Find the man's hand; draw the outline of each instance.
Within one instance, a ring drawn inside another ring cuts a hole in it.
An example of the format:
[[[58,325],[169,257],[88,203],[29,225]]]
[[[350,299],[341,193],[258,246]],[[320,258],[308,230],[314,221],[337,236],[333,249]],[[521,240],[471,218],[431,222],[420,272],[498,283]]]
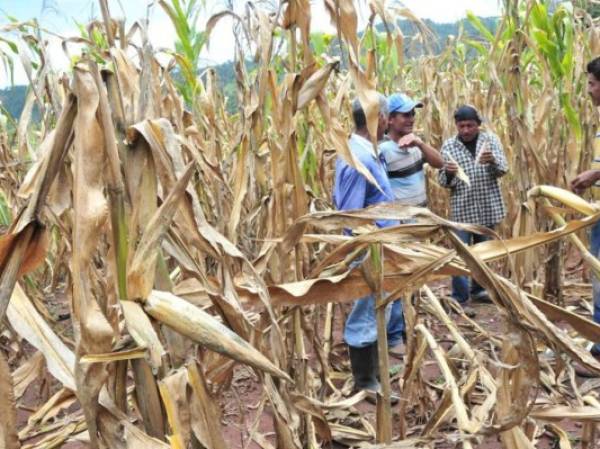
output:
[[[482,149],[478,156],[478,163],[483,165],[492,163],[491,164],[495,163],[495,159],[493,154],[492,152],[486,144],[486,147]]]
[[[412,133],[410,133],[400,138],[398,142],[398,146],[401,148],[406,148],[414,146],[416,146],[420,147],[423,143],[421,139],[419,137]]]
[[[447,174],[453,175],[457,175],[459,167],[457,163],[453,161],[446,161],[444,168]]]
[[[570,185],[572,190],[576,193],[580,194],[586,189],[590,187],[597,181],[600,179],[600,170],[588,170],[579,174],[576,178],[572,180]]]

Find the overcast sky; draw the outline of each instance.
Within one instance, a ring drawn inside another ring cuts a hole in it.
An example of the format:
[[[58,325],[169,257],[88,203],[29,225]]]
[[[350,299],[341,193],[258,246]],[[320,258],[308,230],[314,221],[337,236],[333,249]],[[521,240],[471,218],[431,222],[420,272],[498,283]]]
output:
[[[6,14],[23,21],[36,17],[43,27],[65,36],[79,35],[75,22],[86,23],[91,19],[100,16],[98,0],[0,0],[0,27],[8,22]],[[419,17],[432,19],[437,22],[453,22],[465,16],[467,9],[482,17],[500,15],[500,0],[404,0],[393,2],[408,7]],[[160,6],[149,0],[108,0],[112,17],[125,17],[128,26],[149,14],[150,20],[150,39],[155,47],[172,47],[175,39],[175,32],[168,18]],[[213,32],[209,50],[202,55],[208,61],[219,63],[233,58],[233,41],[230,19],[222,19]],[[328,32],[333,31],[321,0],[311,0],[313,12],[312,29]],[[68,61],[62,50],[58,38],[49,38],[50,53],[55,68],[68,67]],[[205,0],[205,10],[200,26],[204,26],[204,21],[213,14],[223,9],[223,2],[218,0]],[[368,15],[367,0],[354,1],[364,24]],[[18,62],[15,66],[15,84],[23,84],[27,82],[25,75]],[[5,87],[10,81],[7,77],[4,69],[0,67],[0,87]],[[234,2],[243,5],[241,1]]]

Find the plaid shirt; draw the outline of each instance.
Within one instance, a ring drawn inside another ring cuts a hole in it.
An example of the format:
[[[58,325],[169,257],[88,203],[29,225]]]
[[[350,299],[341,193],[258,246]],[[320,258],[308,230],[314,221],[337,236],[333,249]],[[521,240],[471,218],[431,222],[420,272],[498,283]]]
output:
[[[480,132],[476,147],[476,154],[475,158],[456,136],[445,141],[441,150],[441,154],[445,161],[455,160],[462,168],[470,181],[470,187],[455,176],[448,175],[444,169],[438,170],[438,181],[444,187],[451,189],[451,214],[450,219],[457,222],[493,226],[499,223],[505,216],[506,212],[498,180],[502,176],[509,170],[502,146],[496,134]],[[487,141],[495,159],[495,163],[482,165],[475,162],[477,156]]]

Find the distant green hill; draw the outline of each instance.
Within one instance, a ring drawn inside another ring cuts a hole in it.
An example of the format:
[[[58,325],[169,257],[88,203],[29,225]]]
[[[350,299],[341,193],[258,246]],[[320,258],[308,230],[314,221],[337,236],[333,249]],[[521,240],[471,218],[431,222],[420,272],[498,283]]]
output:
[[[0,90],[0,102],[3,108],[9,112],[11,116],[18,119],[24,106],[27,93],[27,86],[21,85],[15,85],[17,86],[8,87]]]
[[[446,44],[449,36],[457,36],[462,26],[465,35],[476,36],[478,33],[475,29],[467,20],[463,20],[452,23],[437,23],[425,18],[424,23],[436,34],[437,40],[432,45],[434,52],[440,52]],[[27,87],[22,85],[17,85],[0,90],[0,100],[3,106],[15,119],[19,118],[24,105],[27,92]],[[228,109],[235,109],[235,69],[232,61],[212,66],[216,72],[220,84],[224,94],[229,98]],[[406,20],[399,20],[399,26],[406,39],[416,35],[418,31],[416,27],[410,22]],[[495,17],[480,18],[483,24],[494,34],[499,22],[499,18]],[[255,65],[250,61],[247,66],[250,71]],[[378,31],[383,32],[383,24],[377,27]],[[420,52],[421,50],[418,48],[412,51]],[[203,71],[209,67],[205,67],[200,70]],[[34,110],[34,120],[37,115]],[[415,54],[411,54],[407,56],[415,56]],[[335,44],[332,48],[336,48]]]
[[[450,36],[458,36],[461,27],[465,35],[472,37],[478,36],[479,32],[475,29],[467,19],[462,20],[450,23],[440,23],[434,22],[429,19],[424,19],[423,21],[429,29],[433,31],[438,40],[433,44],[434,48],[438,53],[442,50]],[[486,28],[494,35],[499,23],[499,17],[479,17],[479,19]],[[416,26],[406,20],[399,20],[400,28],[405,37],[413,37],[417,32]],[[383,24],[377,27],[378,31],[383,31]]]

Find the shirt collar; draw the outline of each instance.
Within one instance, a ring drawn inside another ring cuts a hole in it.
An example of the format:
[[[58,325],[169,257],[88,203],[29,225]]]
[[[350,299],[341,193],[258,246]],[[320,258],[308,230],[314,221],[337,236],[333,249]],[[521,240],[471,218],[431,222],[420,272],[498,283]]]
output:
[[[457,140],[463,144],[463,145],[467,146],[467,144],[477,143],[481,135],[481,132],[479,132],[475,138],[472,141],[468,142],[464,142],[459,135],[456,136]]]
[[[363,137],[355,133],[354,132],[351,136],[352,141],[353,140],[371,155],[372,155],[374,159],[377,159],[377,156],[371,142]]]

